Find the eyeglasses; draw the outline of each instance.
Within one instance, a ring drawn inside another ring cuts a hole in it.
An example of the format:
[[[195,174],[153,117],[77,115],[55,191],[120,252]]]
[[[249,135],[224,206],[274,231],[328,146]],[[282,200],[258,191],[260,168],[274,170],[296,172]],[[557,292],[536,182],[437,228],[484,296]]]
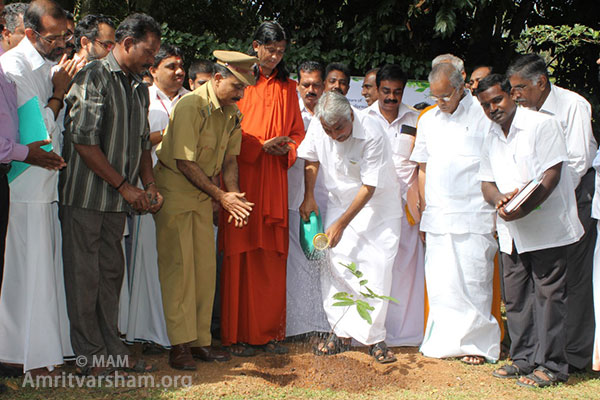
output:
[[[38,32],[35,30],[33,30],[34,32],[39,38],[52,45],[56,43],[57,41],[61,41],[65,43],[73,39],[73,34],[69,32],[63,35],[55,36],[54,35],[48,36],[43,36]]]
[[[115,43],[111,41],[104,41],[104,42],[97,39],[95,39],[93,40],[105,49],[105,50],[110,51],[115,47]]]
[[[456,91],[456,88],[454,88],[454,89],[450,95],[441,97],[440,96],[430,95],[427,97],[431,100],[436,102],[441,101],[445,103],[450,101],[451,99],[454,95]]]

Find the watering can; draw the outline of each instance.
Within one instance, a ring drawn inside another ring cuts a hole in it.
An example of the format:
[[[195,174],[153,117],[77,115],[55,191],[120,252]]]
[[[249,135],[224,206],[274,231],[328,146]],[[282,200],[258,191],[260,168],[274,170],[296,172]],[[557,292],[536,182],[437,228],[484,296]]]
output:
[[[320,259],[325,255],[324,250],[329,246],[329,239],[324,232],[321,216],[316,214],[315,212],[311,212],[308,222],[301,219],[300,224],[300,231],[299,238],[301,247],[305,255],[308,260],[316,260]]]

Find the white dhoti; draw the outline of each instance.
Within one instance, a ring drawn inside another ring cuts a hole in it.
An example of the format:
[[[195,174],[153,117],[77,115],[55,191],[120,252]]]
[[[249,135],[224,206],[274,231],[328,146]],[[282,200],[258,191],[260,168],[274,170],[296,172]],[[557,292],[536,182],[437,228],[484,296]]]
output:
[[[596,326],[595,331],[595,337],[593,350],[592,369],[596,371],[600,371],[600,240],[597,240],[594,253],[593,276],[593,289],[594,301],[595,323]],[[600,221],[597,221],[597,227],[598,233],[600,236]]]
[[[419,236],[419,225],[409,225],[407,218],[403,215],[399,248],[395,260],[392,275],[392,284],[390,296],[396,299],[399,303],[389,302],[385,326],[387,332],[386,343],[391,346],[416,346],[421,344],[423,337],[424,315],[424,255],[423,244]]]
[[[497,250],[497,244],[492,234],[440,234],[426,233],[425,274],[429,304],[429,312],[424,340],[420,350],[425,356],[439,358],[472,355],[484,356],[488,361],[494,362],[498,360],[500,352],[500,330],[497,322],[491,313],[491,307],[493,295],[493,286],[494,256]]]
[[[156,343],[162,346],[170,346],[166,328],[160,284],[158,277],[155,222],[151,214],[133,216],[132,243],[132,248],[130,260],[131,266],[130,286],[126,338],[127,342],[143,341]]]
[[[366,291],[360,285],[360,280],[367,279],[367,285],[375,294],[389,296],[392,284],[392,270],[398,249],[401,226],[401,216],[388,218],[381,212],[374,214],[373,208],[365,207],[356,216],[344,231],[340,241],[329,253],[330,262],[328,266],[324,265],[321,270],[321,281],[324,307],[329,323],[338,337],[350,337],[365,345],[375,344],[386,339],[385,321],[389,301],[377,299],[364,299],[375,309],[370,312],[372,320],[371,325],[360,317],[355,307],[333,306],[336,301],[332,296],[339,292],[346,292],[361,300],[360,291]],[[326,227],[330,226],[345,210],[334,207],[330,202],[328,206]],[[348,264],[354,262],[363,274],[362,278],[358,279],[340,263]]]
[[[11,202],[6,247],[4,276],[0,299],[0,362],[23,364],[24,371],[45,367],[52,370],[55,365],[62,364],[64,357],[73,356],[70,339],[69,324],[67,313],[62,261],[60,227],[58,217],[58,207],[56,203],[25,203]]]

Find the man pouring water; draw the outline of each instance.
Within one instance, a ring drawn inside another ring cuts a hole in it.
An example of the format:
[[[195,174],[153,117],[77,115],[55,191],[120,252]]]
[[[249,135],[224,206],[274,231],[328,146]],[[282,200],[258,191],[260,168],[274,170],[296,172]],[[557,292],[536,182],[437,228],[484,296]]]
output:
[[[360,300],[360,280],[342,265],[354,262],[365,275],[360,279],[367,279],[369,288],[379,295],[390,296],[392,269],[399,243],[402,209],[390,151],[384,136],[379,131],[366,128],[352,110],[349,101],[341,94],[334,92],[326,92],[316,105],[315,116],[321,124],[311,124],[304,140],[298,149],[298,156],[305,160],[305,196],[299,212],[304,220],[308,220],[311,212],[319,213],[314,197],[314,187],[319,168],[323,168],[324,183],[329,193],[326,219],[324,224],[329,243],[328,265],[321,268],[321,281],[324,306],[333,334],[315,348],[316,355],[331,355],[347,350],[352,338],[361,343],[370,346],[370,352],[378,363],[395,362],[395,357],[384,342],[386,335],[385,324],[388,301],[369,298],[368,303],[374,308],[371,312],[372,325],[362,319],[355,308],[334,306],[333,295],[339,292],[346,292]]]

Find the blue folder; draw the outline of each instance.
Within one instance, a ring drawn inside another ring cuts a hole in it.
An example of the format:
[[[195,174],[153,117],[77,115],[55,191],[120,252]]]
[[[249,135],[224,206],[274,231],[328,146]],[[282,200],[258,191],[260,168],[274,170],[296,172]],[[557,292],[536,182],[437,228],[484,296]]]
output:
[[[44,140],[49,138],[47,130],[42,115],[38,97],[35,96],[18,108],[19,132],[19,143],[26,145],[36,141]],[[11,182],[31,166],[24,162],[14,161],[11,164],[11,168],[7,176],[9,183]],[[47,151],[52,151],[52,144],[48,144],[41,147]]]

